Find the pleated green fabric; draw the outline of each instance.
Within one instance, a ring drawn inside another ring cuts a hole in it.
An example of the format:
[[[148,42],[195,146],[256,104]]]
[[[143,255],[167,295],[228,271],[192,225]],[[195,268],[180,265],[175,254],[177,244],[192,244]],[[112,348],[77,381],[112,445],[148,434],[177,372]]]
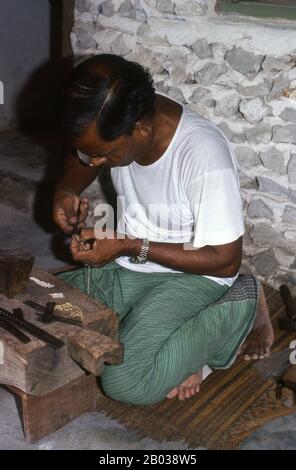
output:
[[[186,273],[141,273],[126,269],[114,262],[101,267],[90,269],[90,279],[88,279],[88,267],[61,274],[61,278],[107,305],[118,314],[120,323],[120,340],[124,345],[124,362],[120,365],[105,365],[101,377],[101,385],[106,395],[118,401],[138,405],[158,403],[175,387],[206,364],[212,368],[227,368],[233,363],[238,349],[251,329],[254,322],[258,298],[259,286],[254,276],[240,276],[230,288],[222,286],[211,280],[202,276]]]

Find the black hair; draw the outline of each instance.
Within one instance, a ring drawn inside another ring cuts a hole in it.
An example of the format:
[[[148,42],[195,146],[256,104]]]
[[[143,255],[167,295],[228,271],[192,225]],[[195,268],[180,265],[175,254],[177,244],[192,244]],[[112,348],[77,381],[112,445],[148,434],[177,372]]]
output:
[[[152,117],[155,111],[155,94],[152,77],[147,69],[135,62],[129,61],[119,56],[111,54],[100,54],[87,59],[74,68],[72,80],[66,91],[65,102],[64,125],[67,136],[71,139],[79,138],[91,122],[96,121],[98,133],[105,141],[111,141],[125,134],[130,134],[138,120],[144,117]]]

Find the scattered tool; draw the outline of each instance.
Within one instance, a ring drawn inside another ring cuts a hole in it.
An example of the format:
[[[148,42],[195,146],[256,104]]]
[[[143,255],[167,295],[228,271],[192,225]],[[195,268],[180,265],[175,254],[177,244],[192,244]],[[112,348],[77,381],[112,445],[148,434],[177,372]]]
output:
[[[10,324],[16,325],[23,329],[44,342],[55,349],[59,349],[66,345],[62,341],[56,338],[47,332],[41,329],[35,325],[25,320],[24,318],[22,319],[18,316],[16,316],[4,309],[0,307],[0,319],[3,319]]]
[[[83,325],[81,321],[76,319],[68,318],[58,315],[54,315],[54,311],[56,304],[53,302],[48,302],[45,307],[33,301],[27,300],[24,303],[24,304],[42,313],[43,314],[34,313],[39,316],[38,321],[45,323],[58,322],[82,327]]]
[[[292,331],[296,331],[296,299],[291,296],[291,294],[290,290],[287,285],[281,285],[279,289],[280,294],[284,302],[286,309],[286,317],[281,317],[278,322],[280,329],[285,330]]]
[[[10,322],[3,318],[0,318],[0,327],[1,327],[7,331],[23,343],[26,344],[30,342],[31,340],[30,338],[12,324]]]

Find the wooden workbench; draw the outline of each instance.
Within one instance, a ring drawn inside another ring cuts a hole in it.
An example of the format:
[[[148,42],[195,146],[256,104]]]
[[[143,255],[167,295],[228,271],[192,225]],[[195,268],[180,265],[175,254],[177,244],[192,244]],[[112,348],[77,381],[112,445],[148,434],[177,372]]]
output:
[[[96,378],[102,370],[104,363],[117,364],[122,362],[123,348],[118,339],[118,320],[115,312],[56,277],[38,268],[33,268],[30,276],[55,287],[43,287],[30,279],[25,293],[9,299],[0,293],[0,307],[10,311],[14,308],[22,308],[26,319],[64,342],[65,346],[60,349],[54,349],[47,344],[24,331],[32,340],[25,345],[0,326],[0,354],[3,349],[2,360],[0,356],[0,383],[19,396],[22,403],[22,416],[26,440],[31,443],[43,436],[57,429],[86,411],[94,411],[97,391]],[[24,300],[30,300],[44,306],[48,302],[54,301],[58,304],[70,303],[82,311],[82,327],[60,323],[43,324],[39,321],[34,309],[23,304]],[[64,298],[54,299],[49,295],[53,293],[63,293]]]

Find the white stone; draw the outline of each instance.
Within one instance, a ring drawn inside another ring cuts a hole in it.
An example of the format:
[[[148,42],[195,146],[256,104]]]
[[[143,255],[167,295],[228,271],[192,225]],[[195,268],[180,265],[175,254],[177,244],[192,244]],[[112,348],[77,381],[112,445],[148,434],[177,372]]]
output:
[[[296,207],[290,206],[286,206],[282,217],[282,222],[286,224],[295,225],[296,223]]]
[[[244,132],[248,141],[251,143],[256,144],[267,144],[270,142],[272,133],[272,129],[270,125],[268,124],[261,123],[256,126],[254,126],[250,128],[244,128]]]
[[[264,71],[273,73],[274,72],[285,71],[289,71],[295,64],[295,60],[294,63],[291,56],[285,56],[287,57],[282,57],[281,59],[274,57],[266,57],[262,64],[262,67]]]
[[[248,120],[249,122],[254,123],[261,121],[265,116],[272,114],[272,109],[270,106],[266,106],[261,98],[258,97],[251,100],[243,100],[240,102],[239,109],[242,114],[243,114],[244,118]]]
[[[174,11],[174,1],[172,0],[158,0],[157,7],[158,10],[162,13],[168,13],[172,14]]]
[[[116,15],[109,17],[107,17],[103,15],[99,15],[99,16],[97,21],[99,25],[106,29],[111,29],[131,34],[136,34],[138,29],[141,24],[140,22],[130,18],[122,17],[116,14]]]
[[[271,273],[273,273],[278,264],[274,256],[271,251],[265,251],[264,253],[260,253],[256,255],[251,258],[251,262],[253,263],[256,268],[257,272],[266,279],[270,277]]]
[[[184,0],[174,0],[175,6],[175,12],[177,15],[192,16],[199,15],[203,15],[204,13],[204,9],[202,5],[198,1]]]
[[[229,51],[226,55],[226,59],[229,64],[236,70],[249,78],[254,78],[259,71],[264,57],[262,56],[258,56],[251,52],[247,51],[240,47],[236,47]]]
[[[192,92],[188,100],[193,103],[197,104],[201,104],[209,107],[213,107],[214,106],[216,102],[213,97],[211,91],[205,88],[196,85],[192,85],[191,88]]]
[[[218,126],[220,129],[231,142],[236,143],[241,143],[245,142],[246,139],[244,134],[242,133],[238,133],[231,129],[227,123],[225,122],[221,122],[223,123],[218,124]]]
[[[121,34],[113,40],[113,41],[110,45],[111,52],[118,55],[123,56],[125,56],[132,50],[128,45],[124,39],[124,36],[125,35]]]
[[[273,135],[272,139],[274,142],[283,143],[291,143],[296,144],[296,124],[289,124],[284,126],[280,125],[275,125],[273,128]]]
[[[237,92],[242,95],[246,97],[253,98],[260,96],[266,96],[269,92],[273,83],[269,80],[264,80],[264,81],[256,85],[244,85],[239,83],[236,88]]]
[[[266,168],[270,169],[282,175],[286,174],[287,172],[286,166],[285,164],[285,160],[281,152],[274,146],[270,146],[266,151],[262,152],[260,152],[260,159],[262,160],[263,164]]]
[[[203,68],[194,74],[195,78],[197,82],[197,83],[208,86],[216,82],[220,75],[224,74],[226,70],[226,69],[225,65],[219,65],[211,62],[207,64],[206,64]]]
[[[287,172],[288,170],[288,179],[289,183],[294,184],[296,184],[296,154],[293,154],[290,159],[288,165]],[[296,225],[296,221],[295,219],[295,223]]]
[[[249,217],[254,218],[264,218],[273,219],[273,213],[272,209],[268,206],[266,204],[262,199],[253,199],[250,203],[248,207],[248,213]]]
[[[296,107],[294,108],[288,107],[284,109],[280,115],[280,117],[281,119],[295,123],[296,123]]]
[[[191,46],[195,42],[198,37],[197,26],[194,22],[190,21],[183,21],[175,19],[155,18],[151,18],[149,22],[149,27],[151,31],[158,35],[159,38],[166,39],[171,45],[176,46],[183,46],[181,45]]]
[[[134,8],[135,16],[136,20],[141,21],[141,22],[149,20],[150,17],[157,17],[162,15],[160,14],[155,6],[155,4],[148,0],[135,0],[135,4]]]
[[[238,147],[235,149],[235,153],[239,166],[248,169],[252,169],[256,166],[261,164],[261,162],[257,154],[250,146],[245,146],[247,147]]]
[[[232,117],[238,114],[238,106],[240,99],[239,95],[233,94],[231,95],[225,96],[225,97],[219,100],[217,100],[217,103],[215,109],[215,114],[217,115],[221,115],[227,117]]]
[[[203,59],[206,58],[212,58],[213,56],[211,47],[207,41],[207,40],[203,38],[201,39],[197,39],[191,47],[192,47],[192,49],[198,57]]]
[[[289,88],[290,81],[287,76],[283,75],[281,75],[275,78],[272,88],[269,94],[268,95],[268,100],[270,100],[278,98],[282,96],[283,96],[283,92],[288,86]]]

